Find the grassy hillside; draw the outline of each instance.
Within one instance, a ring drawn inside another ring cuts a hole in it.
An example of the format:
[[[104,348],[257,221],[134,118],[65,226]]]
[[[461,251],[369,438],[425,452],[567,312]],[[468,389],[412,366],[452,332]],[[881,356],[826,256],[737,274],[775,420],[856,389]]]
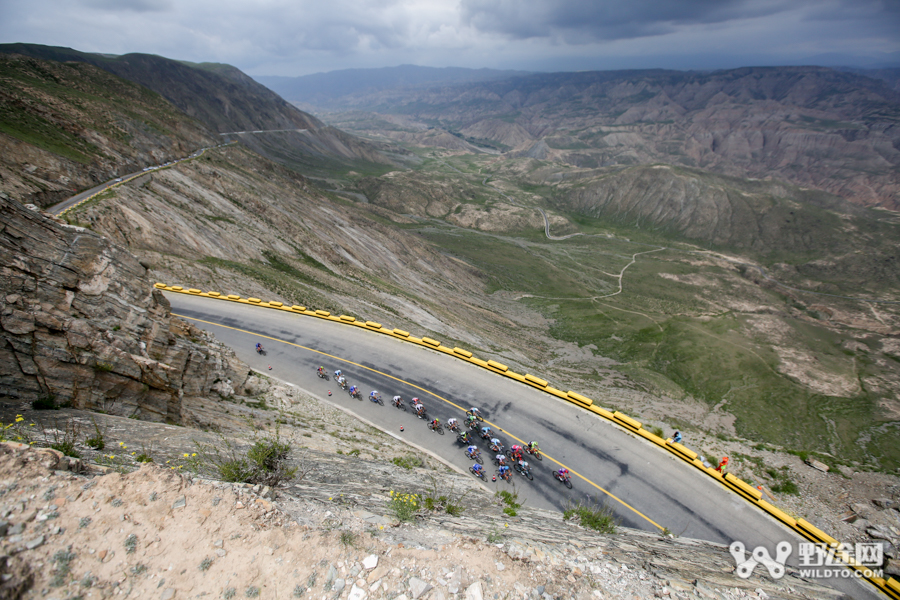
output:
[[[622,169],[601,177],[545,161],[427,153],[417,173],[359,180],[359,189],[380,206],[429,219],[413,230],[451,256],[485,274],[488,297],[509,298],[547,318],[549,337],[576,344],[586,356],[576,362],[553,356],[551,371],[565,386],[589,385],[605,405],[633,410],[616,390],[633,390],[688,406],[695,399],[706,405],[706,416],[697,420],[669,403],[665,421],[681,429],[708,428],[801,452],[818,452],[833,464],[837,459],[886,470],[900,465],[900,447],[894,442],[900,422],[900,377],[896,368],[900,349],[893,339],[900,330],[900,276],[897,261],[900,226],[892,215],[851,205],[836,197],[774,181],[746,181],[695,170],[663,166]],[[539,226],[503,227],[498,207],[508,204],[549,209],[555,235],[580,233],[565,240],[548,240]],[[477,224],[462,229],[460,215],[481,214]],[[641,408],[643,418],[661,417],[649,404]],[[836,296],[883,299],[887,304],[862,302]]]
[[[5,190],[17,198],[42,204],[54,201],[116,175],[187,154],[216,141],[201,124],[184,115],[158,94],[86,63],[61,63],[0,53],[0,134],[4,135],[2,166]]]
[[[359,139],[327,126],[314,117],[293,107],[277,95],[230,65],[206,63],[194,65],[154,55],[130,54],[114,57],[79,52],[71,49],[29,44],[1,44],[0,55],[13,53],[53,61],[87,63],[158,93],[184,114],[200,122],[216,133],[289,130],[280,133],[250,134],[219,138],[224,140],[236,137],[256,151],[293,168],[300,168],[307,172],[312,169],[323,173],[354,168],[379,168],[373,165],[388,165],[392,162],[375,148]]]

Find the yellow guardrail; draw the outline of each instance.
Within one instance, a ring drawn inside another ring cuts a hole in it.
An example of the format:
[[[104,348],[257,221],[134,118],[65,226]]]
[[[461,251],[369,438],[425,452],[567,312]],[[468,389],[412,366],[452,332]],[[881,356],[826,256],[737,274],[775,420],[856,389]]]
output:
[[[510,370],[508,366],[490,359],[486,361],[475,357],[472,352],[458,348],[447,348],[438,341],[428,337],[418,338],[403,330],[387,328],[376,322],[357,319],[348,315],[332,316],[329,311],[311,309],[296,305],[289,307],[278,301],[266,301],[256,298],[245,298],[232,294],[223,297],[219,292],[203,292],[194,288],[186,290],[181,286],[171,286],[157,282],[154,287],[163,290],[264,307],[309,316],[360,327],[448,354],[499,375],[511,378],[590,411],[618,425],[626,431],[646,439],[705,474],[809,540],[837,549],[839,542],[803,519],[795,519],[762,499],[762,492],[730,473],[724,474],[702,463],[697,453],[680,444],[665,440],[643,428],[642,423],[618,411],[610,412],[595,405],[593,399],[572,391],[564,392],[550,386],[548,381],[530,374],[522,375]],[[900,582],[893,578],[883,579],[857,564],[851,557],[836,553],[848,567],[857,570],[867,580],[891,598],[900,600]]]

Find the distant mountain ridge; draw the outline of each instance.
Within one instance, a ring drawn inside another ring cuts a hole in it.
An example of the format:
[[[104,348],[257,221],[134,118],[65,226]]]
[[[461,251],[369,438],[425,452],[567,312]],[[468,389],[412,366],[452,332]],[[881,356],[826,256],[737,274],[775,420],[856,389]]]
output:
[[[325,163],[347,161],[388,162],[374,147],[326,125],[311,115],[301,111],[233,66],[211,63],[191,64],[149,54],[128,54],[112,58],[107,56],[80,52],[72,49],[28,44],[2,44],[0,53],[9,53],[62,62],[73,61],[89,63],[117,76],[155,91],[187,115],[198,120],[215,133],[268,130],[305,129],[305,133],[274,134],[243,140],[255,150],[288,166],[313,168]]]
[[[822,67],[751,67],[713,72],[646,70],[535,74],[493,81],[439,85],[352,94],[331,101],[331,110],[360,110],[404,116],[422,125],[448,130],[468,141],[507,152],[511,156],[524,156],[592,169],[664,163],[711,170],[724,175],[757,178],[773,177],[831,192],[859,204],[900,210],[900,95],[887,81]]]
[[[437,68],[412,65],[399,65],[401,66],[370,69],[347,69],[295,77],[271,76],[257,76],[253,78],[289,101],[319,106],[332,100],[349,95],[400,88],[415,88],[428,85],[468,83],[498,80],[531,74],[526,71],[482,69],[473,69],[454,67]]]

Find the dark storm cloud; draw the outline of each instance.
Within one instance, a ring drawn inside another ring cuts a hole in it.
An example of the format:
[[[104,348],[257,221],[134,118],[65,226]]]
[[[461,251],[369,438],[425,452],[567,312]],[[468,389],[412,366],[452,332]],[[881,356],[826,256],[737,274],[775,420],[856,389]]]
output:
[[[900,0],[867,0],[327,0],[69,0],[0,0],[0,42],[27,42],[67,46],[86,51],[108,53],[147,52],[184,60],[228,62],[253,74],[297,75],[343,68],[390,66],[400,64],[556,70],[603,68],[724,68],[753,64],[807,64],[812,56],[891,56],[900,51]]]
[[[514,39],[553,38],[558,42],[574,44],[645,37],[674,33],[689,25],[707,25],[733,21],[763,18],[808,7],[817,7],[817,18],[832,20],[839,18],[842,12],[869,13],[874,9],[884,8],[885,3],[878,0],[837,1],[821,0],[796,0],[789,2],[774,0],[524,0],[461,0],[460,7],[463,21],[481,31],[499,33]],[[890,7],[896,10],[900,4],[894,2]]]

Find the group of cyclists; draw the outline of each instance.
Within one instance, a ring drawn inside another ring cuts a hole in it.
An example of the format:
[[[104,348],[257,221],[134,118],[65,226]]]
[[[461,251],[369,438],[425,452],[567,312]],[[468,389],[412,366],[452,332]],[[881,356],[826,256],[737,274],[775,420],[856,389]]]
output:
[[[523,475],[532,479],[529,463],[524,459],[526,453],[541,459],[540,451],[536,441],[532,441],[523,446],[514,444],[504,453],[505,446],[494,434],[490,426],[479,424],[484,422],[480,409],[473,407],[466,412],[464,431],[456,417],[447,420],[447,429],[457,433],[457,440],[461,443],[466,444],[465,455],[475,462],[469,469],[473,474],[484,480],[487,476],[478,447],[473,443],[474,432],[487,442],[491,451],[496,453],[494,460],[498,467],[497,476],[510,482],[511,466]],[[425,405],[415,396],[410,402],[414,414],[420,418],[428,421],[429,428],[443,434],[443,426],[438,418],[428,420]],[[339,369],[333,372],[335,381],[353,397],[361,400],[361,393],[357,385],[348,386],[343,372]],[[553,472],[556,479],[571,487],[569,470],[563,467]],[[371,401],[383,405],[381,394],[373,389],[368,396]],[[398,394],[392,397],[392,405],[405,410],[403,398]],[[317,370],[318,376],[327,380],[329,376],[322,365]],[[257,343],[257,351],[261,351],[261,346]]]

